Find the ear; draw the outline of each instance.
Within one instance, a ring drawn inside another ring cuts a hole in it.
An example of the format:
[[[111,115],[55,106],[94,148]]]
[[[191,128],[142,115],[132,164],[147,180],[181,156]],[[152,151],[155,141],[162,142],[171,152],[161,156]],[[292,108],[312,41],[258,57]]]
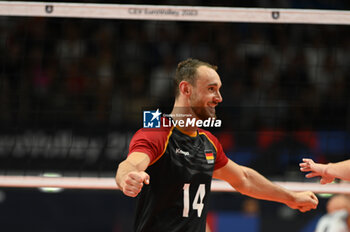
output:
[[[181,81],[179,85],[180,94],[184,95],[188,97],[192,94],[192,86],[189,82],[185,81]]]

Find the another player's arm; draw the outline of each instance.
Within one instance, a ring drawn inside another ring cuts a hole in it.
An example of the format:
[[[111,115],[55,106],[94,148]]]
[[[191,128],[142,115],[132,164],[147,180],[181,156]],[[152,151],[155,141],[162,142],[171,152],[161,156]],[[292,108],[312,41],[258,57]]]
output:
[[[311,192],[293,192],[286,189],[273,183],[254,170],[250,168],[239,165],[230,160],[229,160],[227,164],[221,168],[214,170],[213,177],[219,179],[226,181],[233,187],[242,194],[250,196],[259,199],[274,201],[283,203],[294,209],[298,209],[303,212],[305,212],[311,209],[315,209],[317,207],[318,201],[317,197]]]
[[[150,178],[148,174],[145,171],[148,166],[150,162],[150,158],[147,154],[140,152],[132,152],[127,158],[127,159],[120,163],[116,175],[116,182],[118,186],[123,192],[126,195],[132,197],[136,197],[143,187],[143,183],[149,184]]]
[[[304,172],[311,172],[306,175],[307,178],[310,178],[320,176],[321,178],[320,184],[326,184],[331,182],[336,178],[342,179],[345,180],[350,181],[350,160],[346,160],[341,162],[335,163],[322,164],[316,163],[311,159],[304,158],[302,163],[300,163],[300,170]]]

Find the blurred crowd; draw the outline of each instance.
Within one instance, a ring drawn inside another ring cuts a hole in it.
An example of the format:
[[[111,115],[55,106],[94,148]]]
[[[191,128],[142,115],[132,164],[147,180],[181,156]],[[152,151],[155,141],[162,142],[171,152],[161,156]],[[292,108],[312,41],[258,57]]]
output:
[[[225,120],[227,128],[247,130],[264,128],[347,129],[348,98],[350,51],[350,31],[348,26],[321,25],[251,24],[235,23],[136,21],[115,20],[28,18],[4,18],[0,22],[0,52],[1,56],[0,81],[0,118],[2,124],[34,123],[66,123],[87,125],[102,124],[132,128],[140,127],[142,108],[149,107],[169,106],[173,103],[172,80],[178,62],[189,57],[201,59],[217,65],[223,84],[222,93],[224,100],[218,109],[218,115]]]

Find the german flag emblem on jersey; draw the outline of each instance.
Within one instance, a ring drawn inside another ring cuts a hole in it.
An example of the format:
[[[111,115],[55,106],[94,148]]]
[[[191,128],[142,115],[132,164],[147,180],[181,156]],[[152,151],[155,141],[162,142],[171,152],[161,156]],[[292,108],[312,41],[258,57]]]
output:
[[[209,150],[205,150],[205,154],[206,158],[208,164],[213,164],[214,162],[214,157],[213,152]]]

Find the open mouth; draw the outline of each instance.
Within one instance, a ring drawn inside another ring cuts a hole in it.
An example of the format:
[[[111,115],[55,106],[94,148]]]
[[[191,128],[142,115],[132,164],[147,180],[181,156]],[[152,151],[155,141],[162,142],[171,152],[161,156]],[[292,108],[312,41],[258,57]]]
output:
[[[209,109],[215,111],[215,107],[218,105],[215,103],[209,103],[208,106]]]
[[[212,108],[215,108],[217,105],[217,103],[211,102],[207,104],[209,105],[208,106]]]

